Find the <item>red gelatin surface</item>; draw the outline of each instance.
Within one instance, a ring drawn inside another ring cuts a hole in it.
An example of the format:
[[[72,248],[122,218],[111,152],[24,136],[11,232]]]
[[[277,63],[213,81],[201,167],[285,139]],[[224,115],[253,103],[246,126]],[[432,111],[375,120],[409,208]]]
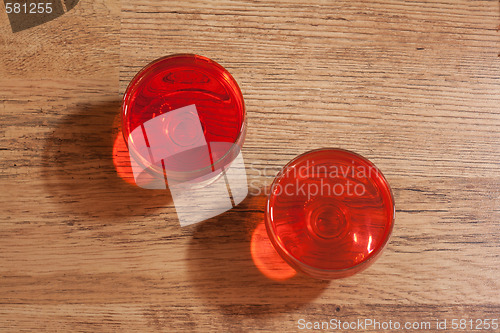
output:
[[[242,147],[245,133],[245,108],[242,94],[234,78],[221,66],[212,60],[198,55],[182,54],[161,58],[148,65],[139,72],[130,83],[125,94],[122,109],[122,131],[130,151],[135,149],[133,140],[129,140],[129,136],[135,129],[156,117],[194,104],[198,113],[180,112],[171,117],[160,126],[155,126],[155,133],[149,133],[145,140],[160,142],[164,149],[168,150],[169,159],[164,161],[163,171],[201,175],[200,170],[213,171],[230,163],[236,156],[238,152],[234,152],[233,146]],[[162,165],[158,163],[152,167],[157,172],[162,172]],[[186,150],[191,145],[196,144],[201,141],[205,145]],[[209,148],[209,157],[200,151]],[[138,148],[135,154],[144,155]],[[147,155],[138,157],[148,159]],[[202,130],[200,139],[200,122]],[[184,155],[189,154],[188,159]]]
[[[390,187],[381,172],[368,160],[357,154],[342,149],[319,149],[300,155],[286,165],[274,181],[267,203],[266,214],[266,225],[270,239],[278,252],[293,268],[315,278],[328,279],[347,277],[367,267],[381,252],[387,243],[393,227],[395,210],[394,202]]]

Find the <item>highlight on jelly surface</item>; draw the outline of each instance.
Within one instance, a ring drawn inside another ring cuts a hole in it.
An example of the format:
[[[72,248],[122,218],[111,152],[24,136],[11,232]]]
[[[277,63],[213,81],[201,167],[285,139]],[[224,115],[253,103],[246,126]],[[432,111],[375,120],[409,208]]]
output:
[[[193,104],[176,109],[155,117],[135,128],[128,136],[128,143],[131,165],[135,181],[138,186],[148,189],[165,189],[169,187],[181,226],[185,226],[202,221],[228,210],[240,203],[248,194],[247,178],[243,159],[239,145],[229,142],[207,142],[197,109],[196,105]],[[220,164],[214,163],[229,154],[233,155],[230,163]]]

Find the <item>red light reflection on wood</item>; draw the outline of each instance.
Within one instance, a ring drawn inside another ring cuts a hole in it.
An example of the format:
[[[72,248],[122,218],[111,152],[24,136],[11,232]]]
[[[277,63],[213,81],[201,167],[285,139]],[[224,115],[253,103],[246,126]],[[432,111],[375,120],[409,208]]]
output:
[[[251,241],[251,254],[255,265],[259,270],[263,274],[270,279],[277,281],[283,281],[291,278],[296,275],[296,271],[287,264],[279,255],[274,248],[268,237],[264,222],[260,222],[253,233]]]
[[[124,139],[121,130],[117,136],[114,142],[112,154],[113,154],[113,161],[117,174],[126,182],[132,185],[136,185],[135,182],[131,166],[129,153]]]

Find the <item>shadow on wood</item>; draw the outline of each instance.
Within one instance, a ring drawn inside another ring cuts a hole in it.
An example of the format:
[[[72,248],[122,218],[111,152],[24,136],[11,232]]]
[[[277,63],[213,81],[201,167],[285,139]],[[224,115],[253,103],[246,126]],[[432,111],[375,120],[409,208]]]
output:
[[[329,282],[314,279],[298,275],[282,281],[275,281],[265,276],[256,266],[252,259],[251,248],[252,233],[263,220],[266,196],[248,196],[243,202],[233,209],[223,214],[195,226],[187,255],[187,262],[191,280],[195,291],[207,304],[219,306],[224,314],[231,316],[236,314],[241,315],[256,316],[273,315],[273,309],[280,309],[284,306],[300,307],[315,299],[328,286]]]
[[[168,206],[172,201],[169,192],[164,190],[149,190],[140,188],[134,184],[130,168],[127,176],[123,176],[126,171],[121,170],[122,178],[118,174],[115,166],[117,154],[122,158],[127,155],[125,146],[118,149],[114,148],[115,143],[121,134],[120,127],[120,100],[92,105],[78,105],[75,111],[65,118],[61,122],[46,142],[43,159],[44,166],[42,176],[53,200],[61,205],[62,209],[68,211],[68,224],[72,224],[72,215],[82,215],[91,221],[111,220],[128,216],[137,216],[148,213],[157,208]]]

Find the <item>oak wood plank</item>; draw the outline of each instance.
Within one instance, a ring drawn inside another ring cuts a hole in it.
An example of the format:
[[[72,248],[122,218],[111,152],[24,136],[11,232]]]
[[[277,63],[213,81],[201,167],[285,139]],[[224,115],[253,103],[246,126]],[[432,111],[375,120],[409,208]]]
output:
[[[500,80],[500,13],[498,1],[438,1],[383,0],[369,1],[198,1],[81,1],[73,10],[46,24],[13,34],[4,11],[0,11],[0,331],[29,331],[298,331],[298,320],[314,321],[373,319],[381,321],[431,322],[433,331],[437,321],[457,319],[500,319]],[[117,174],[115,162],[127,154],[124,146],[114,147],[119,131],[120,99],[128,83],[139,69],[158,57],[175,53],[197,53],[216,60],[232,73],[244,93],[249,127],[243,152],[251,195],[233,210],[199,224],[180,229],[169,191],[151,191],[134,187]],[[298,276],[281,282],[268,279],[254,264],[250,250],[253,232],[263,223],[266,190],[281,167],[298,154],[320,147],[338,147],[358,152],[373,161],[388,178],[396,201],[396,223],[390,243],[381,258],[365,272],[347,279],[325,282]]]

